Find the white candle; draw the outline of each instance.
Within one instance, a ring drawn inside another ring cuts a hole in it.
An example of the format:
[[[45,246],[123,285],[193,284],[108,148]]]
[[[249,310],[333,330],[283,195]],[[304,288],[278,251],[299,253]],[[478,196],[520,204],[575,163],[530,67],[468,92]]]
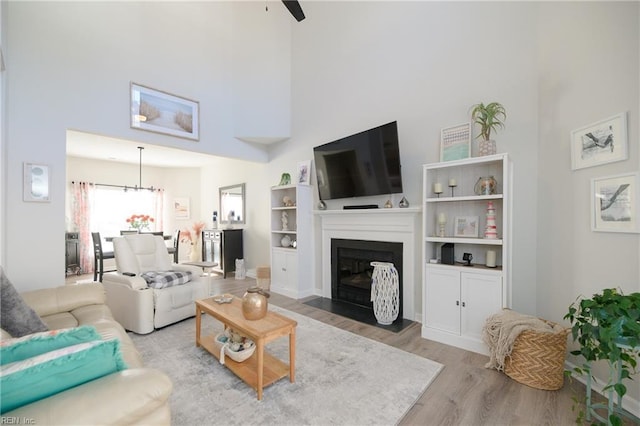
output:
[[[446,223],[446,217],[445,213],[439,213],[438,218],[438,222],[439,224],[443,224]]]
[[[496,267],[496,252],[492,250],[488,250],[486,253],[486,261],[485,263],[487,267]]]
[[[435,183],[434,186],[434,193],[438,194],[443,192],[442,185],[441,183]]]
[[[449,185],[450,187],[454,187],[457,186],[457,183],[455,178],[451,178],[450,180],[449,178]]]

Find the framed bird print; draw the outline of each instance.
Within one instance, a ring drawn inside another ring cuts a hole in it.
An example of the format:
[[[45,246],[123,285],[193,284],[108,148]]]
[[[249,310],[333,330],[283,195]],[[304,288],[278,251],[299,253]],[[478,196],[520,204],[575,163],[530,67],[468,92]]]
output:
[[[571,132],[571,148],[572,170],[595,166],[617,161],[627,160],[628,156],[627,123],[626,116],[626,112],[617,115],[586,126]]]
[[[639,172],[591,179],[592,206],[591,213],[592,230],[602,232],[616,232],[639,233],[640,229],[638,217],[640,196],[639,181]]]

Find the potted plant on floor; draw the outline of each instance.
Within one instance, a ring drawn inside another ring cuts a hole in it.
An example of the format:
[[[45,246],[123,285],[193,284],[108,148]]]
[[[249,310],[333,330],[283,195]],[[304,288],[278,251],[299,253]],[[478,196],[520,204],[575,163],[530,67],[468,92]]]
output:
[[[568,374],[587,375],[587,380],[591,380],[591,362],[606,360],[610,367],[618,370],[616,380],[612,376],[602,391],[608,393],[609,401],[608,407],[608,418],[604,420],[607,424],[616,425],[622,424],[621,419],[618,415],[621,411],[613,408],[613,392],[618,396],[618,402],[626,393],[626,387],[623,382],[637,373],[637,358],[640,345],[640,293],[634,293],[626,295],[616,289],[604,289],[601,294],[595,294],[589,299],[584,298],[577,300],[569,306],[569,310],[563,319],[568,319],[572,325],[571,333],[574,341],[579,343],[580,348],[571,352],[572,355],[581,355],[585,360],[584,364],[566,372]],[[587,395],[587,421],[590,417],[590,396]]]
[[[492,102],[487,104],[479,103],[473,106],[471,112],[471,116],[474,123],[480,125],[480,134],[476,137],[480,139],[478,147],[478,155],[481,156],[494,154],[497,152],[495,140],[491,139],[491,133],[503,128],[506,117],[506,110],[499,102]]]

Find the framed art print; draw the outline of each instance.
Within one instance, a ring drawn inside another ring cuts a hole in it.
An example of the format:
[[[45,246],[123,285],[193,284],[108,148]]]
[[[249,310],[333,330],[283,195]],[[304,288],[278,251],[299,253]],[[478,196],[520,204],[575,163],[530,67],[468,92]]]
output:
[[[311,160],[306,160],[299,163],[298,164],[297,184],[307,185],[310,185]]]
[[[174,215],[175,219],[190,219],[190,199],[186,197],[175,197],[174,200]]]
[[[617,115],[586,126],[571,132],[571,150],[572,170],[595,166],[617,161],[627,160],[628,156],[627,126],[626,113],[621,113]]]
[[[23,172],[24,172],[23,181],[23,201],[32,202],[50,202],[49,185],[50,179],[49,166],[41,164],[24,163]]]
[[[470,123],[464,123],[458,125],[441,129],[440,162],[470,158],[471,125]]]
[[[602,232],[619,232],[636,233],[640,232],[638,217],[640,193],[639,185],[639,172],[623,174],[613,176],[591,179],[591,189],[592,199],[591,214],[592,230]]]
[[[477,238],[479,234],[479,216],[466,216],[462,217],[455,217],[454,228],[454,237],[464,237],[468,238],[473,237]]]
[[[132,82],[130,86],[130,111],[132,128],[150,131],[199,141],[199,103],[188,99],[140,85]]]

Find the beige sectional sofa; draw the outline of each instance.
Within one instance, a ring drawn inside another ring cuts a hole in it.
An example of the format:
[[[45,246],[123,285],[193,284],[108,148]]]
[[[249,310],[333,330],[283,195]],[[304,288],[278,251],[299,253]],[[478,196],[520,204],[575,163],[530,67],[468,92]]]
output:
[[[170,424],[169,396],[172,390],[172,384],[167,375],[160,371],[144,367],[141,357],[127,333],[119,323],[115,321],[107,305],[104,287],[99,283],[92,283],[37,290],[20,294],[24,300],[41,318],[50,330],[88,325],[94,326],[103,339],[119,339],[121,352],[128,369],[107,375],[51,396],[2,414],[3,418],[27,419],[31,424],[46,425],[89,425]],[[2,336],[4,340],[8,335],[3,329]]]

